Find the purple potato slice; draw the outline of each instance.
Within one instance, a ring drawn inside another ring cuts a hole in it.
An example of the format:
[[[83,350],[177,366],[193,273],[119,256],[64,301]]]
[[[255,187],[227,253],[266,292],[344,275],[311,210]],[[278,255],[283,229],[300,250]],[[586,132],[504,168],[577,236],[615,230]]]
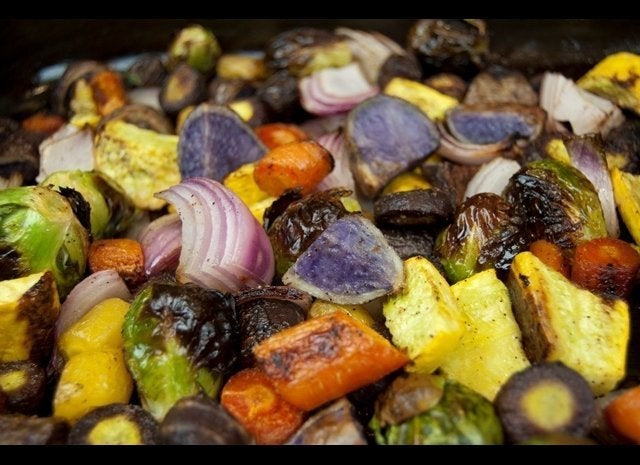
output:
[[[187,118],[182,129],[178,145],[178,161],[181,175],[183,179],[199,176],[213,179],[221,182],[226,175],[235,170],[244,164],[256,161],[266,153],[266,148],[254,133],[250,126],[244,123],[236,113],[226,107],[204,103],[198,106]]]
[[[389,244],[380,230],[368,219],[355,214],[346,216],[329,225],[296,261],[282,278],[284,283],[308,293],[315,297],[341,304],[362,304],[399,290],[404,280],[403,262],[397,253]]]
[[[513,138],[523,138],[532,139],[539,135],[545,120],[546,114],[542,108],[516,104],[480,104],[476,105],[460,105],[449,111],[446,117],[447,126],[452,135],[461,142],[472,144],[484,145],[496,143]]]
[[[367,198],[374,198],[393,177],[416,166],[437,148],[440,142],[440,136],[434,123],[417,107],[403,100],[385,95],[378,95],[364,101],[350,112],[346,126],[346,141],[350,153],[352,170],[357,185]]]

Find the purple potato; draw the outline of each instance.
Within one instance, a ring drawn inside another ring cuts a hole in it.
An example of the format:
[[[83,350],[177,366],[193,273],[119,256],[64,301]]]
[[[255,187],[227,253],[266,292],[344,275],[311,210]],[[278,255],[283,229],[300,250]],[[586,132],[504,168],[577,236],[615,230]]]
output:
[[[352,214],[339,219],[329,225],[296,261],[283,277],[283,282],[308,293],[315,297],[341,304],[362,304],[391,293],[399,289],[404,280],[403,263],[400,257],[389,244],[379,229],[367,219],[357,214]]]
[[[351,157],[352,169],[357,186],[367,198],[374,198],[393,177],[416,166],[438,147],[440,140],[438,132],[433,122],[415,106],[398,98],[385,95],[377,95],[365,101],[352,110],[346,124],[346,139]]]
[[[183,179],[196,176],[207,177],[221,182],[226,175],[243,165],[260,159],[266,152],[266,148],[248,125],[244,123],[236,113],[226,107],[208,104],[201,104],[187,117],[181,132],[178,147],[178,160],[181,175]]]
[[[546,115],[541,108],[515,104],[490,105],[460,105],[448,112],[446,119],[448,127],[452,135],[462,142],[470,144],[486,145],[496,143],[513,138],[521,138],[534,139],[541,131]]]

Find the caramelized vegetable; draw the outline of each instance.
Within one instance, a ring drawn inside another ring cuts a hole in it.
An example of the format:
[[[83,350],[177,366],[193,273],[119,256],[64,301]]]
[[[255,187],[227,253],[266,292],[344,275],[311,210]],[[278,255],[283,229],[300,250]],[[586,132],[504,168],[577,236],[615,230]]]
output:
[[[15,362],[0,363],[0,398],[3,394],[5,398],[5,404],[4,411],[10,413],[34,414],[45,394],[46,380],[46,376],[43,368],[36,364],[30,361],[13,361]],[[0,413],[3,409],[0,405]]]
[[[404,284],[400,291],[391,296],[383,305],[383,312],[386,319],[385,324],[391,333],[394,344],[406,352],[413,363],[407,369],[415,372],[432,373],[451,351],[457,346],[465,330],[464,320],[449,286],[445,279],[429,260],[419,256],[410,258],[404,262]]]
[[[123,83],[118,72],[111,70],[105,70],[94,74],[89,82],[93,93],[93,98],[98,110],[101,115],[107,115],[126,104],[126,96]]]
[[[104,239],[92,242],[89,251],[88,262],[91,273],[108,269],[115,269],[130,288],[134,288],[145,280],[144,265],[144,258],[141,245],[137,240],[126,238],[119,238],[117,239]]]
[[[54,415],[65,419],[71,423],[74,423],[94,408],[114,403],[128,403],[133,390],[133,383],[124,361],[122,350],[99,351],[93,350],[79,353],[70,358],[64,367],[54,395],[53,404],[53,411]]]
[[[234,445],[253,444],[253,440],[246,430],[230,415],[226,411],[220,404],[205,396],[192,396],[181,399],[170,409],[159,427],[159,437],[161,443],[171,445]]]
[[[633,441],[637,444],[640,443],[640,386],[635,386],[617,397],[609,403],[605,410],[605,415],[609,424],[616,432]]]
[[[305,422],[289,440],[286,444],[299,445],[366,445],[367,443],[361,423],[355,418],[353,406],[346,398],[342,398],[316,413]]]
[[[271,123],[256,127],[255,132],[268,149],[272,150],[272,149],[290,142],[298,142],[306,140],[309,138],[305,132],[297,126],[292,124],[276,123]]]
[[[237,338],[233,300],[230,296],[215,290],[208,290],[195,285],[184,285],[168,282],[152,282],[136,295],[125,318],[123,329],[124,350],[127,366],[135,381],[142,406],[160,421],[174,404],[182,398],[202,393],[212,397],[216,396],[222,383],[223,376],[230,370],[237,358],[236,342]]]
[[[547,266],[530,252],[521,252],[513,260],[507,281],[515,316],[522,333],[525,353],[531,362],[560,361],[581,374],[589,383],[595,395],[602,395],[612,390],[625,375],[626,361],[630,327],[628,304],[624,300],[612,298],[604,299],[578,287],[558,272]]]
[[[334,164],[333,158],[327,150],[315,141],[304,141],[300,142],[293,142],[279,146],[273,149],[257,162],[254,173],[254,178],[259,187],[270,195],[279,196],[288,189],[301,188],[303,194],[310,194],[322,179],[332,171]]]
[[[580,243],[575,250],[571,278],[573,282],[597,294],[622,298],[627,298],[631,292],[637,280],[637,275],[640,268],[640,253],[629,244],[622,239],[610,238],[599,238]]]
[[[514,442],[523,441],[537,435],[553,433],[565,434],[580,437],[588,434],[595,412],[595,405],[590,386],[580,374],[560,362],[537,364],[515,374],[502,386],[495,400],[495,406],[507,436]]]
[[[220,401],[221,405],[237,419],[254,437],[257,444],[281,444],[303,423],[303,411],[287,402],[276,392],[266,375],[260,370],[253,368],[243,370],[237,373],[230,378],[222,389]]]
[[[69,433],[68,444],[81,445],[155,445],[158,425],[152,416],[138,405],[115,403],[94,409],[74,424]]]
[[[0,445],[47,445],[51,444],[60,445],[65,444],[69,430],[69,425],[64,419],[53,417],[48,417],[44,418],[19,414],[14,414],[10,415],[0,415]]]
[[[0,281],[0,362],[31,360],[43,364],[49,359],[53,346],[54,326],[60,310],[60,304],[57,289],[52,273],[47,271],[33,274],[17,279]]]
[[[328,315],[312,319],[280,332],[259,344],[254,350],[258,364],[283,398],[297,407],[307,411],[311,410],[331,400],[336,399],[354,390],[377,380],[406,364],[407,358],[378,333],[356,320],[340,312],[336,312]]]
[[[569,278],[571,270],[569,264],[560,247],[553,243],[543,239],[540,239],[533,242],[529,247],[530,252],[532,253],[544,263],[551,268],[563,274],[567,278]]]

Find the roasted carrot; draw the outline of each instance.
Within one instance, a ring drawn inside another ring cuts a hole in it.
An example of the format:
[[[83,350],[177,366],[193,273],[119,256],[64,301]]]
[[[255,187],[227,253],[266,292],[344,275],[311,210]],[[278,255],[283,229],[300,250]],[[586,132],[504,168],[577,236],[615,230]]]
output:
[[[610,402],[605,409],[605,417],[610,425],[616,432],[629,439],[640,444],[640,386],[636,386],[623,393]]]
[[[333,158],[328,151],[315,141],[302,141],[300,142],[291,142],[277,147],[268,152],[264,157],[257,162],[254,173],[254,179],[260,188],[270,195],[278,197],[288,189],[301,187],[303,194],[310,194],[324,177],[332,171],[334,164]]]
[[[41,112],[34,114],[22,121],[22,128],[31,132],[43,133],[49,135],[53,134],[65,124],[65,119],[58,115],[48,114]]]
[[[92,273],[103,270],[110,269],[116,270],[129,287],[134,287],[141,283],[144,279],[144,258],[142,248],[139,242],[135,240],[126,238],[114,238],[94,241],[90,247],[88,260],[89,268]]]
[[[597,294],[620,297],[624,298],[628,296],[634,284],[640,265],[640,254],[629,244],[621,239],[611,238],[597,238],[579,244],[576,248],[573,261],[571,279],[577,284]]]
[[[262,125],[255,129],[256,134],[269,149],[273,149],[279,146],[287,143],[307,140],[309,138],[305,132],[297,126],[292,124],[276,123],[272,123],[268,124]]]
[[[250,368],[241,371],[232,376],[222,389],[220,404],[243,425],[248,432],[254,436],[257,444],[281,444],[301,425],[304,417],[304,412],[286,401],[278,394],[264,373],[256,368]]]
[[[106,115],[126,104],[126,95],[123,83],[118,73],[111,70],[106,70],[97,73],[93,76],[90,82],[90,86],[93,92],[93,98],[101,115]]]
[[[282,397],[292,404],[306,411],[311,410],[327,402],[341,397],[350,392],[375,381],[403,366],[408,362],[407,356],[395,347],[386,339],[374,330],[355,319],[341,312],[336,312],[311,319],[281,331],[258,344],[253,350],[257,363]]]
[[[542,239],[533,242],[530,246],[529,250],[532,253],[544,263],[555,270],[563,274],[566,278],[570,278],[570,267],[568,262],[562,252],[562,249],[557,245],[549,241]]]

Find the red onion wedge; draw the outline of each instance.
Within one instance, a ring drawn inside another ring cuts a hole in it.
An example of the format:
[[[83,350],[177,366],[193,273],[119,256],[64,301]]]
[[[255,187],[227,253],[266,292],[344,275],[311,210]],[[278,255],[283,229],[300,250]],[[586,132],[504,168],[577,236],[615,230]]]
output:
[[[464,197],[465,199],[473,196],[479,193],[494,193],[498,195],[502,195],[502,193],[512,175],[520,169],[520,165],[517,161],[498,156],[491,161],[482,166],[471,179],[467,185]]]
[[[495,143],[483,145],[465,143],[461,142],[454,138],[442,123],[438,122],[437,124],[440,135],[440,146],[438,149],[438,154],[447,159],[458,163],[470,165],[479,165],[492,160],[498,156],[500,152],[510,146],[510,141],[506,140]]]
[[[178,214],[169,214],[160,217],[148,224],[146,228],[140,233],[140,241],[144,255],[145,273],[147,277],[153,276],[163,271],[173,271],[177,268],[182,244],[181,237],[181,222]]]
[[[601,146],[601,141],[598,135],[591,134],[580,137],[573,137],[565,141],[565,145],[570,158],[571,164],[582,172],[589,180],[593,185],[599,197],[605,220],[607,231],[610,237],[619,237],[620,231],[612,183],[606,160],[606,155]]]
[[[342,132],[338,131],[324,135],[318,138],[317,142],[328,150],[334,158],[334,168],[320,183],[317,187],[318,191],[326,190],[332,188],[343,187],[355,192],[355,183],[350,166],[350,159]]]
[[[211,179],[202,177],[192,177],[184,180],[179,184],[155,195],[172,204],[178,212],[181,223],[182,246],[176,271],[176,277],[179,282],[192,282],[207,288],[213,288],[226,292],[235,292],[244,289],[270,284],[274,275],[274,256],[268,236],[247,207],[235,194],[220,183]]]
[[[75,170],[90,171],[94,168],[93,145],[93,135],[90,129],[81,129],[71,124],[67,124],[61,128],[41,143],[39,147],[40,159],[40,171],[35,181],[40,182],[53,172],[65,170]]]
[[[68,295],[61,307],[60,311],[60,315],[56,323],[55,334],[57,338],[96,305],[107,299],[116,297],[125,300],[131,300],[131,295],[125,283],[116,270],[110,269],[96,272],[90,275],[76,285]]]
[[[624,117],[620,109],[610,101],[590,93],[580,88],[571,80],[558,73],[546,72],[541,83],[540,96],[540,106],[546,111],[550,120],[556,121],[569,122],[575,135],[581,135],[598,132],[605,136],[613,128],[618,126],[624,122]]]
[[[313,114],[320,115],[328,115],[348,111],[363,101],[379,92],[379,88],[366,80],[358,64],[352,63],[340,68],[325,68],[314,73],[310,76],[301,79],[299,84],[301,103],[304,109]]]

